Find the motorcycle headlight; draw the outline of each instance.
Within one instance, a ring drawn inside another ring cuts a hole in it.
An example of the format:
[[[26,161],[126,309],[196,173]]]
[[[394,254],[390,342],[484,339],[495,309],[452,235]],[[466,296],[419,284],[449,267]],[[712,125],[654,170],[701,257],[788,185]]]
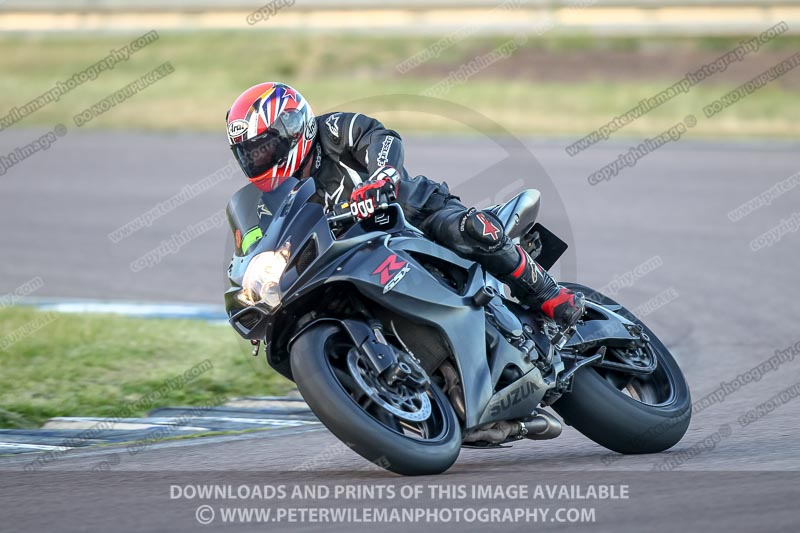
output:
[[[280,302],[279,280],[287,265],[290,255],[290,247],[288,242],[278,250],[263,252],[253,257],[245,272],[242,285],[242,289],[237,295],[237,299],[242,303],[249,306],[264,302],[270,309],[276,307]]]

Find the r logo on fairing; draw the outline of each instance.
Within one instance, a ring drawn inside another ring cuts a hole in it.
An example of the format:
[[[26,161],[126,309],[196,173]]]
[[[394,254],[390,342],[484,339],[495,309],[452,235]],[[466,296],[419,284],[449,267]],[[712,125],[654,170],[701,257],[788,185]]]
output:
[[[384,286],[383,293],[385,294],[392,290],[405,276],[411,269],[407,262],[399,259],[396,254],[392,254],[377,268],[371,273],[374,275],[380,274],[380,284]]]

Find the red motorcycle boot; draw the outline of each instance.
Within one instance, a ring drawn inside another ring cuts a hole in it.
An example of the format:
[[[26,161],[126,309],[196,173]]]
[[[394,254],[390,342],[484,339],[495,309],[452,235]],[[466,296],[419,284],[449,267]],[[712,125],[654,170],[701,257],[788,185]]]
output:
[[[558,285],[553,278],[520,247],[516,246],[520,256],[520,262],[516,269],[500,279],[510,287],[512,295],[522,303],[538,309],[564,329],[575,325],[584,313],[585,303],[583,294]]]

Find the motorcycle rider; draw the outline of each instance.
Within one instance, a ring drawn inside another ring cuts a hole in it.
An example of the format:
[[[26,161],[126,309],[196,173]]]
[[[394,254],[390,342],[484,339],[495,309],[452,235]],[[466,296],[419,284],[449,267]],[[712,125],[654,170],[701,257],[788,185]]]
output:
[[[403,166],[404,150],[400,136],[376,120],[357,113],[337,112],[315,117],[309,105],[300,93],[285,84],[266,82],[247,89],[234,102],[226,117],[230,147],[245,174],[258,189],[268,193],[290,177],[301,179],[314,177],[320,202],[327,208],[349,202],[352,213],[362,219],[373,216],[382,196],[399,201],[407,220],[436,242],[479,264],[510,287],[513,295],[522,302],[540,310],[563,327],[575,324],[584,312],[584,296],[561,286],[519,246],[506,236],[502,223],[491,211],[465,207],[450,191],[446,183],[437,183],[423,176],[410,177]]]

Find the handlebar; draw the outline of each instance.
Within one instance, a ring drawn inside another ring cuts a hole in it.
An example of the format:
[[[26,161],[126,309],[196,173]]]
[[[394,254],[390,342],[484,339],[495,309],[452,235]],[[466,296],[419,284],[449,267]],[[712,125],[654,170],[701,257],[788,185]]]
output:
[[[330,214],[326,215],[328,222],[337,222],[354,218],[356,217],[353,214],[349,212],[338,214]]]
[[[336,214],[336,212],[326,215],[328,222],[337,222],[359,218],[349,210],[345,212]],[[390,202],[386,194],[381,194],[380,203],[375,207],[375,212],[388,209],[390,204],[396,203],[396,199]]]

